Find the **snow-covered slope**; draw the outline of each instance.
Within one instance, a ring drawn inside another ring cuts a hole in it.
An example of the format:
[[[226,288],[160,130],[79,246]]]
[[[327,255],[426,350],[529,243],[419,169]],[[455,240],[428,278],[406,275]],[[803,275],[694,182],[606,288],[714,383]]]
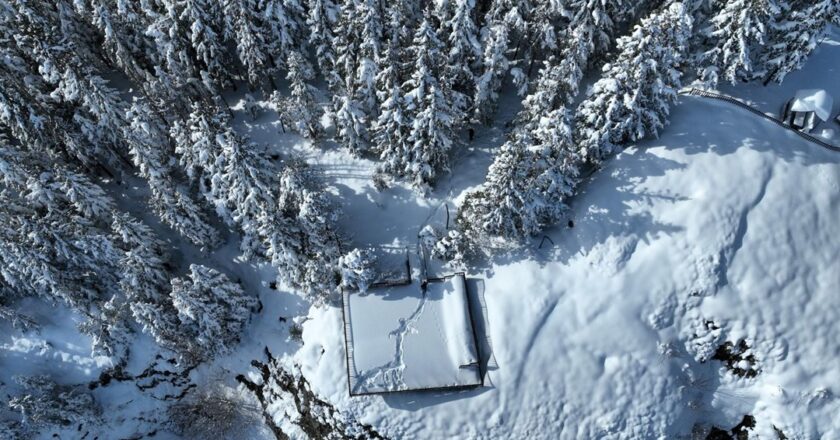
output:
[[[269,288],[276,270],[241,262],[235,234],[213,253],[201,252],[172,239],[175,260],[207,262],[241,282],[248,293],[258,295],[263,303],[234,351],[179,377],[147,336],[137,337],[125,372],[132,378],[98,385],[92,392],[105,409],[101,430],[114,438],[156,433],[156,438],[174,438],[160,423],[173,396],[219,383],[236,388],[256,408],[255,398],[233,378],[260,381],[251,361],[264,358],[264,350],[297,361],[318,397],[390,438],[686,438],[697,426],[731,428],[751,414],[759,438],[840,438],[840,211],[840,154],[820,148],[771,123],[728,104],[696,97],[682,97],[660,139],[631,146],[583,184],[570,214],[574,227],[564,224],[535,239],[525,250],[470,269],[472,294],[487,304],[479,344],[489,369],[483,388],[454,392],[413,392],[349,398],[340,307],[315,307],[304,318],[308,305],[289,290]],[[325,183],[343,209],[340,225],[355,245],[411,246],[424,225],[440,221],[467,191],[481,182],[503,137],[504,125],[517,112],[519,98],[509,91],[503,95],[496,125],[479,130],[473,143],[455,153],[452,173],[441,178],[433,195],[424,199],[402,185],[378,193],[371,180],[373,162],[351,158],[340,149],[314,149],[292,134],[281,134],[274,113],[267,111],[251,122],[240,103],[234,107],[238,129],[275,152],[294,148],[324,174]],[[90,355],[89,339],[76,332],[77,314],[33,301],[23,309],[46,323],[40,333],[0,328],[0,384],[15,392],[12,375],[49,372],[62,383],[97,383],[110,362]],[[836,29],[814,54],[804,70],[790,74],[783,85],[740,84],[722,89],[774,115],[799,88],[823,88],[840,99],[840,33]],[[299,412],[288,394],[267,406],[277,425],[303,436],[290,420]],[[133,205],[132,212],[143,215],[143,188],[119,194],[120,205]],[[830,121],[815,129],[840,144],[840,126]],[[156,385],[156,378],[138,380],[149,366],[172,380]],[[247,438],[271,438],[270,430],[256,424]],[[303,346],[289,336],[299,322],[303,327]],[[243,95],[229,96],[234,104]]]
[[[695,97],[683,97],[662,137],[627,149],[588,182],[573,203],[571,230],[565,225],[546,232],[555,245],[537,250],[538,239],[523,253],[498,258],[491,266],[472,269],[485,298],[492,355],[485,389],[445,393],[413,393],[349,398],[344,369],[340,308],[314,309],[304,327],[304,346],[296,356],[317,393],[393,438],[671,438],[689,435],[696,423],[731,429],[748,413],[756,418],[755,434],[772,439],[781,431],[789,438],[840,438],[840,361],[840,225],[840,155],[809,143],[783,129],[732,106]],[[830,77],[840,69],[840,49],[836,38],[823,44],[804,71],[790,75],[784,86],[734,88],[726,91],[758,102],[762,109],[774,113],[796,88],[821,87],[840,97],[840,84]],[[399,210],[404,214],[358,232],[370,242],[391,243],[395,231],[419,230],[430,208],[402,210],[393,190],[379,196],[360,188],[381,206],[369,212]],[[457,182],[477,182],[483,168],[465,160],[455,171],[454,196],[468,186]],[[731,359],[730,369],[711,356],[724,357],[726,341],[737,347],[742,339],[751,350]]]

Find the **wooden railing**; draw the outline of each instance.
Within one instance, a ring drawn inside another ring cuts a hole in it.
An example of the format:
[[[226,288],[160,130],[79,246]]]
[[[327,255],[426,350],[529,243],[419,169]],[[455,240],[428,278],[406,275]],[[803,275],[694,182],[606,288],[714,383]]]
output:
[[[777,125],[790,131],[802,138],[808,141],[835,152],[840,152],[840,147],[831,144],[810,134],[795,129],[789,126],[780,120],[765,113],[757,109],[742,101],[730,96],[714,92],[693,88],[688,88],[678,92],[683,95],[690,95],[704,97],[730,103],[753,113],[776,124]]]

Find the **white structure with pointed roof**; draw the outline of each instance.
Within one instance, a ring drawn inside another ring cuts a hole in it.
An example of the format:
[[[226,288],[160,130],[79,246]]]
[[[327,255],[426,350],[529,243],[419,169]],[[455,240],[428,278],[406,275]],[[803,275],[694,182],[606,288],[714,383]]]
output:
[[[817,119],[824,122],[830,119],[832,113],[833,101],[832,97],[824,89],[804,89],[798,91],[792,99],[786,104],[783,114],[783,121],[792,127],[805,132],[809,132],[818,124]]]

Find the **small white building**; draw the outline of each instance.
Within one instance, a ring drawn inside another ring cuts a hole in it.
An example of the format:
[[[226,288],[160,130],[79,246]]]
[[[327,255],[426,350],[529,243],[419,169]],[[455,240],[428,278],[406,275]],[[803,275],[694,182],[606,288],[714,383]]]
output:
[[[830,119],[833,105],[833,99],[825,90],[819,89],[804,89],[798,91],[795,95],[785,106],[782,116],[782,121],[793,128],[805,132],[809,132],[820,123]]]
[[[343,310],[349,392],[351,396],[401,391],[476,387],[482,384],[476,337],[471,316],[466,281],[463,272],[442,278],[423,280],[413,279],[409,284],[374,287],[366,293],[343,292]]]

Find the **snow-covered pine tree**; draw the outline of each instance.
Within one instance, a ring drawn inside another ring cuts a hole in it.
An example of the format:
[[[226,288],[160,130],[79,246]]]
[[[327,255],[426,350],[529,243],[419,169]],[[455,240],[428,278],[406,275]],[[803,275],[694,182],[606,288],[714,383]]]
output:
[[[676,101],[676,94],[680,86],[681,68],[692,24],[691,19],[681,3],[674,3],[668,7],[652,13],[633,29],[632,34],[618,39],[617,48],[619,53],[614,61],[605,67],[603,76],[593,87],[592,94],[579,106],[576,116],[576,141],[587,161],[597,163],[625,142],[638,140],[648,136],[656,136],[667,121],[670,106]]]
[[[101,409],[92,396],[83,386],[60,385],[48,376],[15,376],[15,381],[23,388],[23,393],[12,398],[9,402],[10,408],[21,413],[24,424],[36,429],[44,427],[65,427],[71,425],[82,425],[86,423],[96,423],[100,416]]]
[[[276,210],[274,191],[275,180],[269,163],[254,152],[255,146],[228,128],[216,135],[220,154],[215,158],[218,171],[209,178],[211,182],[211,201],[216,207],[217,213],[233,225],[237,225],[242,232],[240,248],[246,258],[252,258],[262,253],[262,245],[258,231],[263,218]]]
[[[405,102],[402,87],[401,71],[403,67],[399,56],[397,42],[392,40],[386,48],[383,63],[383,68],[377,77],[377,91],[381,104],[378,118],[373,125],[373,150],[379,157],[381,161],[378,165],[377,172],[392,176],[405,176],[409,167],[408,161],[411,146],[408,140],[410,127],[405,110]]]
[[[137,83],[142,83],[150,73],[147,68],[158,57],[153,44],[144,33],[149,24],[144,13],[140,8],[141,4],[134,2],[114,2],[107,0],[76,0],[71,3],[79,17],[88,25],[80,29],[80,34],[89,34],[91,28],[96,29],[102,37],[100,41],[95,40],[109,62],[118,67],[130,78]],[[63,0],[57,4],[68,3]]]
[[[161,80],[161,72],[165,72],[170,87],[179,90],[179,94],[189,99],[201,98],[206,99],[212,94],[218,93],[221,88],[232,85],[233,63],[222,36],[223,24],[221,13],[221,5],[205,0],[161,0],[155,4],[146,3],[141,8],[149,23],[144,30],[144,35],[150,38],[155,51],[149,56],[155,79]],[[148,75],[146,79],[137,81],[146,86],[145,93],[152,95],[159,95],[156,89],[148,86],[152,79]]]
[[[558,48],[558,41],[561,35],[560,28],[568,28],[568,21],[564,15],[568,15],[566,8],[566,1],[548,1],[544,2],[536,2],[533,12],[531,13],[532,21],[529,27],[530,43],[532,47],[532,51],[541,58],[545,59],[554,54]]]
[[[505,75],[511,65],[507,55],[509,40],[508,27],[501,17],[488,17],[487,22],[481,30],[481,41],[484,49],[481,59],[481,75],[476,79],[476,83],[473,100],[473,117],[476,122],[489,123],[495,113],[500,90]]]
[[[457,0],[447,4],[451,11],[447,16],[447,20],[441,24],[441,29],[447,40],[446,66],[443,75],[453,94],[453,104],[459,113],[467,114],[472,106],[473,92],[476,86],[475,66],[482,53],[478,35],[478,30],[473,19],[475,8],[475,0]]]
[[[737,80],[747,80],[764,73],[764,66],[756,65],[758,55],[763,49],[768,33],[786,6],[782,0],[734,0],[720,4],[720,10],[710,19],[711,28],[702,30],[711,43],[703,55],[699,68],[698,77],[707,87],[715,87],[719,79],[724,79],[734,84]]]
[[[767,81],[775,81],[781,83],[787,74],[802,67],[805,61],[824,36],[833,20],[834,24],[840,24],[840,3],[833,0],[794,0],[778,20],[774,22],[766,38],[765,50],[761,53],[759,63],[761,70],[767,70]]]
[[[9,288],[27,295],[37,295],[48,301],[62,302],[78,310],[85,311],[91,305],[116,287],[115,264],[119,257],[109,241],[102,238],[103,231],[78,215],[67,212],[52,211],[42,215],[31,208],[6,196],[1,196],[3,206],[0,210],[0,218],[7,227],[0,238],[0,256],[4,269],[2,275],[4,284]],[[94,279],[89,274],[98,274]]]
[[[637,2],[625,0],[571,0],[566,8],[571,13],[570,22],[570,28],[580,30],[578,36],[583,38],[589,46],[589,52],[595,54],[608,54],[611,47],[616,27],[623,21],[632,17],[634,9],[644,2]]]
[[[77,55],[81,58],[96,65],[98,68],[102,66],[102,61],[106,59],[103,53],[99,50],[101,42],[98,38],[98,34],[94,32],[90,32],[88,23],[73,9],[73,5],[69,2],[65,0],[51,2],[42,2],[34,8],[41,8],[43,4],[50,12],[54,11],[57,19],[58,30],[65,41],[72,42]],[[36,4],[30,0],[29,5]]]
[[[206,359],[225,350],[238,341],[242,329],[250,318],[252,308],[256,306],[257,300],[253,297],[246,295],[240,285],[231,281],[227,276],[211,268],[193,264],[186,278],[176,278],[171,280],[171,298],[180,322],[179,330],[183,338],[190,338],[199,352],[194,354]]]
[[[124,127],[128,124],[125,118],[126,110],[126,104],[119,95],[117,91],[109,86],[107,81],[97,75],[89,74],[86,79],[67,69],[52,96],[62,93],[62,100],[77,103],[80,107],[74,116],[74,120],[81,126],[81,130],[92,144],[106,147],[109,154],[111,165],[122,167],[127,161],[122,147]]]
[[[563,2],[533,2],[526,0],[495,0],[490,4],[481,33],[481,44],[483,51],[480,61],[480,74],[477,78],[473,101],[472,117],[476,121],[488,123],[495,112],[499,93],[506,74],[510,72],[518,93],[524,96],[529,90],[531,68],[537,56],[555,50],[556,40],[556,27],[564,15],[568,15],[575,10]],[[570,46],[577,40],[568,39],[565,43]]]
[[[17,56],[7,47],[2,58],[4,65],[0,72],[0,123],[5,131],[18,141],[21,145],[27,145],[29,149],[39,152],[45,157],[73,160],[88,167],[94,167],[98,162],[96,148],[87,144],[76,126],[65,118],[67,112],[57,111],[44,99],[40,82],[37,77],[29,75],[25,60]]]
[[[198,71],[194,59],[189,52],[191,48],[187,23],[181,19],[181,2],[176,0],[159,0],[160,10],[147,12],[153,14],[150,24],[144,33],[153,40],[160,58],[161,68],[167,71],[176,82],[173,86],[183,89],[194,79],[198,79]]]
[[[320,111],[315,102],[315,94],[316,90],[310,83],[314,75],[311,66],[299,52],[293,51],[289,56],[287,63],[288,72],[286,78],[289,82],[289,86],[292,108],[285,109],[295,131],[307,139],[317,139],[320,133]]]
[[[663,0],[628,1],[624,0],[571,0],[561,8],[560,14],[568,20],[568,24],[562,33],[558,56],[561,65],[565,65],[564,79],[562,81],[571,97],[576,96],[581,74],[575,72],[583,72],[604,60],[611,51],[615,36],[620,29],[634,18],[636,14],[658,6]],[[571,104],[570,97],[565,103]]]
[[[257,154],[253,145],[231,129],[226,114],[218,109],[208,109],[197,105],[186,124],[175,124],[174,135],[178,144],[176,150],[187,173],[198,185],[205,196],[216,208],[218,213],[229,225],[237,227],[241,233],[241,250],[246,258],[264,257],[278,268],[278,279],[314,298],[328,296],[338,284],[335,269],[339,253],[334,225],[337,213],[329,204],[312,171],[296,160],[285,163],[279,175],[275,175],[270,164]]]
[[[140,301],[131,304],[130,309],[135,321],[140,324],[144,332],[152,336],[157,344],[162,347],[173,351],[183,358],[192,361],[201,350],[195,349],[195,342],[189,338],[185,338],[180,326],[180,322],[176,311],[170,300],[165,302]]]
[[[510,71],[512,83],[516,88],[518,95],[523,96],[527,93],[529,82],[527,69],[533,59],[531,29],[531,14],[534,10],[533,0],[492,0],[488,16],[493,17],[501,17],[509,33],[511,54],[510,63]]]
[[[360,55],[361,35],[358,18],[362,11],[361,0],[348,0],[341,3],[334,38],[332,43],[335,49],[336,55],[335,69],[337,74],[343,81],[344,92],[352,94],[355,75]]]
[[[378,0],[362,0],[359,5],[359,15],[357,29],[360,33],[358,65],[355,72],[354,99],[359,105],[360,110],[366,115],[369,121],[375,119],[379,104],[377,100],[375,79],[380,67],[378,63],[382,54],[381,46],[383,27],[383,21]]]
[[[127,354],[131,331],[130,323],[133,306],[139,303],[158,303],[165,298],[165,291],[161,288],[167,279],[166,270],[163,266],[162,254],[158,240],[147,226],[125,214],[115,214],[111,225],[113,232],[111,239],[122,254],[118,263],[119,269],[119,290],[112,293],[109,300],[100,303],[88,313],[87,320],[79,326],[80,331],[90,336],[94,352],[120,359],[124,359]],[[158,324],[144,320],[143,315],[136,315],[134,319],[147,329]],[[159,341],[161,346],[173,348],[172,341]]]
[[[575,98],[579,92],[579,87],[590,56],[589,46],[578,28],[570,30],[566,37],[566,41],[558,57],[559,60],[556,66],[557,71],[554,74],[558,81],[556,93],[565,105],[571,105]]]
[[[380,55],[380,42],[382,31],[382,21],[378,3],[371,0],[348,0],[341,5],[341,12],[334,40],[337,58],[336,72],[343,81],[338,92],[333,97],[333,109],[337,141],[355,155],[359,155],[368,148],[370,115],[378,110],[375,87],[375,76],[378,70],[377,60]]]
[[[537,168],[536,157],[530,153],[524,140],[520,138],[510,140],[502,145],[488,171],[485,181],[478,189],[467,194],[459,208],[456,220],[459,230],[472,242],[486,248],[510,245],[516,241],[539,231],[542,226],[532,184],[536,176],[534,172]]]
[[[143,330],[152,336],[160,346],[179,352],[188,351],[188,340],[179,335],[177,313],[168,297],[169,287],[169,275],[166,265],[167,258],[159,241],[148,226],[126,214],[115,215],[112,226],[117,244],[125,253],[119,262],[121,268],[119,284],[121,296],[115,296],[109,301],[113,307],[122,308],[121,314],[130,314]],[[107,315],[99,320],[100,324],[98,337],[106,343],[117,338],[121,330],[119,321],[107,319]]]
[[[267,257],[278,270],[278,280],[299,290],[309,299],[316,302],[330,300],[339,282],[337,265],[340,254],[339,240],[334,226],[339,214],[330,203],[318,181],[305,163],[298,160],[292,160],[285,163],[279,177],[277,201],[277,209],[263,217],[260,227],[260,235],[264,237]]]
[[[114,202],[100,187],[85,176],[68,166],[48,162],[37,153],[18,149],[20,145],[14,145],[0,135],[0,160],[3,166],[0,170],[0,182],[13,191],[9,195],[24,199],[34,209],[58,212],[70,210],[94,222],[108,221],[114,209]]]
[[[428,17],[423,19],[415,33],[411,51],[416,60],[412,75],[403,87],[406,91],[406,113],[410,115],[412,122],[408,139],[410,146],[407,161],[406,177],[418,191],[427,191],[436,179],[438,172],[448,169],[450,151],[457,140],[454,127],[459,118],[457,110],[452,107],[451,94],[446,84],[439,81],[445,57],[442,51],[442,46]]]
[[[293,52],[304,52],[307,39],[303,34],[303,28],[306,20],[305,11],[300,0],[263,0],[261,4],[263,17],[268,33],[265,42],[267,46],[265,50],[272,58],[272,65],[280,69],[288,69],[287,63]],[[304,62],[309,63],[304,58]]]
[[[396,0],[389,3],[388,7],[384,9],[383,14],[384,27],[383,34],[383,40],[390,44],[394,44],[402,51],[403,46],[408,44],[411,40],[413,31],[416,28],[418,17],[422,16],[420,8],[422,5],[417,2],[409,0]]]
[[[566,82],[573,82],[576,76],[580,75],[579,71],[568,71],[567,64],[562,63],[567,60],[558,61],[555,57],[551,57],[543,62],[543,66],[540,70],[537,79],[533,84],[532,91],[523,101],[523,107],[517,116],[516,132],[532,131],[543,116],[563,104],[568,95],[565,91]]]
[[[250,258],[261,253],[261,246],[257,231],[260,216],[274,211],[273,191],[274,181],[269,164],[254,151],[254,146],[233,130],[229,123],[229,116],[218,108],[210,108],[196,103],[187,122],[173,125],[173,137],[176,142],[176,151],[187,174],[207,200],[215,207],[218,215],[230,226],[237,226],[242,232],[241,248],[246,257]]]
[[[120,285],[121,289],[129,303],[144,302],[160,303],[165,301],[169,276],[166,267],[167,258],[163,250],[163,243],[157,238],[149,227],[140,221],[126,214],[119,214],[114,216],[112,227],[116,243],[126,253],[119,263],[123,270],[121,274]]]
[[[570,112],[564,106],[560,106],[554,110],[548,111],[539,117],[534,129],[534,138],[536,142],[536,146],[533,150],[540,164],[539,172],[533,185],[538,192],[544,206],[541,211],[541,221],[545,224],[552,224],[558,221],[566,208],[565,201],[572,196],[578,181],[579,167],[582,161],[579,151],[573,140],[571,118]]]
[[[197,183],[200,191],[208,201],[216,207],[217,214],[230,225],[235,224],[234,216],[230,210],[237,208],[235,200],[228,204],[228,191],[245,190],[238,185],[253,186],[248,183],[239,182],[236,177],[249,178],[249,170],[256,168],[250,163],[251,154],[243,151],[242,138],[235,134],[228,124],[227,115],[218,108],[207,108],[195,103],[192,112],[185,124],[177,123],[173,125],[173,137],[176,142],[176,150],[182,166],[191,180]],[[265,180],[267,171],[261,161],[255,171],[260,178],[257,184],[257,193],[268,190],[269,185]],[[239,166],[244,166],[246,170],[240,170]],[[248,205],[240,207],[248,210]],[[230,194],[232,198],[238,194]],[[242,196],[247,196],[243,191]]]
[[[41,79],[36,83],[44,89],[38,91],[47,94],[50,98],[38,98],[52,108],[62,107],[67,119],[74,124],[87,142],[87,146],[91,151],[87,156],[115,166],[125,163],[126,159],[121,151],[122,130],[125,125],[125,103],[101,76],[97,75],[88,64],[77,56],[72,44],[51,38],[45,38],[42,33],[51,33],[50,24],[42,17],[21,14],[18,25],[26,27],[26,32],[14,39],[18,49],[17,54],[35,65],[31,68],[36,70]]]
[[[368,142],[368,131],[366,125],[366,116],[357,103],[352,97],[342,93],[334,96],[334,119],[336,127],[336,137],[338,142],[352,154],[358,156],[367,148]]]
[[[128,356],[132,333],[130,312],[125,303],[123,296],[114,294],[109,301],[102,302],[86,316],[86,320],[78,325],[79,331],[89,336],[91,340],[91,351],[96,354],[110,357],[117,362],[125,361]]]
[[[313,48],[316,61],[320,72],[331,91],[336,92],[341,82],[341,78],[336,71],[336,55],[334,45],[334,31],[338,17],[338,8],[332,0],[307,0],[307,7],[308,13],[306,21],[309,45]]]
[[[91,304],[100,301],[117,288],[117,264],[119,254],[112,241],[108,239],[106,226],[114,209],[113,201],[99,187],[84,176],[64,166],[44,163],[38,155],[17,151],[6,145],[0,145],[0,222],[6,226],[0,234],[0,263],[4,269],[0,274],[4,287],[21,295],[37,295],[49,301],[60,301],[80,311],[87,311]]]
[[[223,130],[224,115],[214,109],[207,109],[196,103],[192,105],[192,110],[185,121],[174,121],[170,130],[170,134],[175,144],[175,152],[181,167],[186,173],[189,179],[196,183],[201,193],[207,198],[211,190],[210,178],[220,170],[215,158],[219,155],[219,147],[216,140],[216,135]]]
[[[131,123],[126,129],[125,137],[131,158],[141,177],[147,179],[151,192],[151,205],[161,220],[196,245],[203,247],[211,247],[218,243],[218,232],[208,222],[206,215],[190,196],[179,189],[174,179],[174,169],[171,163],[172,153],[170,146],[170,140],[162,123],[153,117],[153,112],[143,100],[135,99],[127,115]]]
[[[569,115],[564,106],[535,116],[528,129],[516,132],[502,147],[490,168],[486,179],[480,188],[466,196],[456,218],[459,229],[469,241],[488,248],[515,246],[524,239],[537,233],[545,227],[558,221],[565,209],[565,200],[572,195],[577,181],[580,158],[572,141]]]
[[[268,97],[268,107],[272,109],[277,115],[282,133],[286,133],[287,128],[294,128],[296,119],[293,111],[296,106],[292,101],[290,97],[275,89]]]
[[[34,246],[31,239],[44,239],[47,234],[43,225],[37,223],[37,217],[33,209],[28,207],[17,198],[13,198],[5,191],[0,194],[0,219],[7,227],[0,230],[0,261],[4,269],[1,274],[4,294],[8,299],[33,295],[40,296],[53,301],[60,299],[75,303],[87,303],[91,297],[97,297],[98,292],[75,277],[76,273],[62,273],[62,269],[57,263],[50,260],[49,250]]]
[[[267,38],[271,36],[264,16],[260,13],[263,12],[257,0],[229,0],[222,3],[225,20],[225,36],[227,43],[235,46],[238,57],[245,70],[245,76],[251,88],[260,88],[265,86],[276,72],[271,53],[267,52],[268,45]]]
[[[341,288],[365,293],[372,283],[376,281],[377,272],[375,267],[376,263],[376,258],[374,254],[368,250],[357,248],[342,256],[339,261],[339,265],[341,273]]]
[[[183,0],[179,19],[184,20],[189,30],[190,41],[199,70],[200,79],[206,88],[212,93],[218,93],[224,88],[233,85],[233,75],[232,60],[224,44],[223,37],[223,21],[221,17],[220,4],[211,0]]]
[[[445,261],[455,266],[463,266],[470,252],[469,245],[464,235],[457,229],[450,229],[434,243],[430,253],[431,257]]]

